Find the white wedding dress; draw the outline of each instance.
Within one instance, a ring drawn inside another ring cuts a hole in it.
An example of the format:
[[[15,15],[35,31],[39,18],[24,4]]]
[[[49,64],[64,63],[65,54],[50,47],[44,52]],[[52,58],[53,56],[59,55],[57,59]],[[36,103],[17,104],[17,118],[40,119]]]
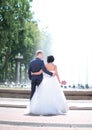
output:
[[[44,74],[44,76],[43,80],[39,86],[39,88],[38,86],[32,98],[27,107],[25,114],[29,114],[42,115],[53,115],[64,114],[68,112],[68,106],[67,101],[64,94],[62,89],[56,77],[57,76],[50,76],[46,74]]]

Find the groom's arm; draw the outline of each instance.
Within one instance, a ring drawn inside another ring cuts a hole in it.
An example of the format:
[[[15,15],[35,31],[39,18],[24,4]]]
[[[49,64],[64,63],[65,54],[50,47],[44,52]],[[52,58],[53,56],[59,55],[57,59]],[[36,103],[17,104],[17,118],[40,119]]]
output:
[[[44,72],[48,74],[49,75],[53,76],[53,73],[47,70],[43,61],[42,60],[42,64],[41,68],[43,71]]]
[[[28,72],[28,76],[31,81],[32,74],[31,76],[31,65],[29,65]]]

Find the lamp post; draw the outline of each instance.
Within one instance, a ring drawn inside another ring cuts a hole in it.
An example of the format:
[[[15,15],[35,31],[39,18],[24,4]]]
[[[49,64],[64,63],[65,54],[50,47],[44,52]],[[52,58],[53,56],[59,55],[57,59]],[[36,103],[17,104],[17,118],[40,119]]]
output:
[[[22,54],[21,56],[20,53],[17,53],[19,54],[15,56],[16,63],[17,73],[17,84],[20,84],[20,64],[23,58]]]

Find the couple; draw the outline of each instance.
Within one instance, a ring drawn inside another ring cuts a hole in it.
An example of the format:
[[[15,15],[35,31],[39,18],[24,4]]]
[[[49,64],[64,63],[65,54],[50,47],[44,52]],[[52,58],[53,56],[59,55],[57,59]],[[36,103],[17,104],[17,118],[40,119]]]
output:
[[[30,62],[28,73],[31,80],[31,90],[30,101],[27,107],[25,115],[26,114],[44,115],[53,115],[64,114],[68,112],[68,105],[64,94],[60,85],[66,83],[63,81],[61,82],[58,74],[56,65],[52,62],[54,62],[54,57],[51,55],[47,57],[47,64],[45,65],[42,59],[43,59],[43,51],[40,50],[36,52],[36,58]]]

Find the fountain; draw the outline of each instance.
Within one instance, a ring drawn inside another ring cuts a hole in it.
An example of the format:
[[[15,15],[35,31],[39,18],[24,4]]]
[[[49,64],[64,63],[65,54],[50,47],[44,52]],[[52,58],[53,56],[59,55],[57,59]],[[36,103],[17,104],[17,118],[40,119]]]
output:
[[[50,46],[52,50],[51,53],[52,54],[55,56],[55,61],[58,67],[58,70],[61,77],[61,79],[65,79],[67,81],[68,85],[80,87],[78,88],[87,88],[92,87],[92,79],[91,81],[92,73],[92,51],[91,47],[92,41],[92,21],[91,14],[92,10],[91,5],[92,5],[91,1],[84,0],[86,1],[80,0],[75,1],[73,0],[69,0],[63,1],[59,0],[55,1],[50,0],[44,1],[46,0],[40,0],[39,3],[39,8],[38,10],[37,4],[38,0],[37,0],[33,3],[35,3],[34,7],[33,7],[35,11],[35,15],[37,19],[40,19],[40,26],[42,29],[42,25],[44,27],[48,26],[48,31],[51,33],[52,37],[52,46]],[[47,9],[48,7],[48,11]]]

